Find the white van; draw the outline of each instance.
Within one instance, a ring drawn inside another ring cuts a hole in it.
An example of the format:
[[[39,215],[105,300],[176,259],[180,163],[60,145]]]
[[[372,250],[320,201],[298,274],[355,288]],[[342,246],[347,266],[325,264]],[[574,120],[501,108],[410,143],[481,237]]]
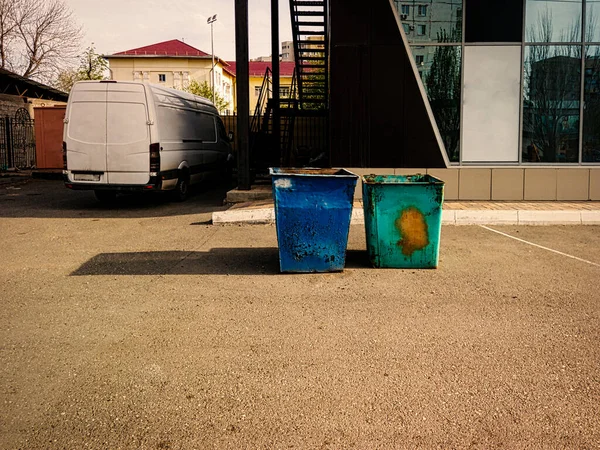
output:
[[[210,101],[185,92],[140,82],[88,81],[76,83],[70,93],[65,118],[63,145],[64,179],[66,187],[74,189],[94,190],[99,200],[111,200],[119,191],[152,191],[171,190],[177,200],[185,200],[189,185],[198,182],[212,174],[226,171],[233,162],[230,140],[217,110]]]

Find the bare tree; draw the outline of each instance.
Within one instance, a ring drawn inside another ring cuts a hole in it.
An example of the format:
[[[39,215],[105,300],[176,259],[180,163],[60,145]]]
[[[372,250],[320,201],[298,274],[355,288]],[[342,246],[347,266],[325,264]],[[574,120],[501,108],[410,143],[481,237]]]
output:
[[[580,98],[582,49],[580,45],[532,45],[527,47],[524,71],[523,134],[523,160],[531,162],[575,162],[578,157],[579,104]],[[537,23],[529,29],[529,40],[534,43],[549,43],[555,41],[552,13],[548,9],[538,16]],[[576,42],[581,40],[581,23],[579,19],[575,19],[570,26],[560,31],[558,38],[561,42]]]
[[[461,59],[460,48],[455,46],[436,46],[430,69],[424,75],[424,84],[433,113],[449,157],[451,161],[458,161],[459,157],[461,78]],[[437,33],[438,42],[442,43],[455,42],[460,39],[460,30],[454,30],[449,33],[444,29]]]
[[[14,42],[17,34],[17,26],[15,14],[16,10],[17,0],[0,0],[0,68],[4,69],[7,68],[8,62],[10,58],[10,52],[9,50]]]
[[[0,0],[0,53],[2,67],[11,70],[24,76],[45,80],[51,79],[59,70],[70,62],[77,55],[82,34],[81,29],[77,24],[72,13],[63,0]]]

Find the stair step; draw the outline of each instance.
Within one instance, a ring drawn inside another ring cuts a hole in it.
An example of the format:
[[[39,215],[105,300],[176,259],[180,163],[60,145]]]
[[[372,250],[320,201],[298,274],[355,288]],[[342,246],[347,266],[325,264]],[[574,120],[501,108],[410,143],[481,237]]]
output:
[[[298,60],[307,61],[325,61],[325,57],[321,56],[301,56],[303,57],[299,57]]]
[[[301,26],[316,26],[323,27],[325,26],[325,22],[317,21],[312,22],[308,21],[298,21],[297,20],[296,25]]]
[[[324,16],[324,11],[319,11],[305,10],[303,11],[296,11],[294,12],[296,16]]]
[[[300,0],[298,1],[294,1],[294,5],[297,6],[324,6],[325,1],[321,0]]]
[[[298,40],[299,45],[300,44],[319,45],[324,45],[326,41],[322,40]]]
[[[321,53],[325,51],[324,47],[314,47],[308,48],[310,47],[306,46],[298,49],[298,53],[309,53],[307,54],[316,53]]]
[[[321,30],[308,30],[304,31],[300,31],[299,34],[302,35],[310,35],[321,36],[325,33]],[[300,41],[298,42],[302,42],[304,41]],[[306,42],[310,42],[312,41],[308,41]],[[317,42],[319,41],[315,41],[313,42]]]
[[[300,64],[299,66],[302,68],[324,68],[327,66],[324,64]]]

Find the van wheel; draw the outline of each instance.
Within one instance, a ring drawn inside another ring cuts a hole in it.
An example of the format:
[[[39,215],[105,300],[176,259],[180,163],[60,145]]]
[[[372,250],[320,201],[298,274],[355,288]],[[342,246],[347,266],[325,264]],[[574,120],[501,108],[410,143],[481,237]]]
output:
[[[186,200],[188,196],[189,188],[189,182],[187,178],[182,175],[178,180],[175,188],[173,192],[172,191],[172,196],[175,201],[181,202]]]
[[[111,203],[115,201],[116,199],[116,193],[115,191],[105,190],[95,190],[94,192],[97,199],[98,200],[103,203]]]

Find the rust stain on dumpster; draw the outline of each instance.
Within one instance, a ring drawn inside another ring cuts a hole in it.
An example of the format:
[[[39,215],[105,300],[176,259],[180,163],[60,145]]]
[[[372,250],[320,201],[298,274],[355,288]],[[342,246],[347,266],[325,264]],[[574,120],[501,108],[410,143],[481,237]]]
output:
[[[415,207],[410,207],[401,211],[400,217],[395,221],[395,225],[403,239],[398,241],[398,246],[402,247],[402,253],[407,256],[411,256],[416,250],[421,250],[429,245],[428,227],[423,214],[420,210]]]

